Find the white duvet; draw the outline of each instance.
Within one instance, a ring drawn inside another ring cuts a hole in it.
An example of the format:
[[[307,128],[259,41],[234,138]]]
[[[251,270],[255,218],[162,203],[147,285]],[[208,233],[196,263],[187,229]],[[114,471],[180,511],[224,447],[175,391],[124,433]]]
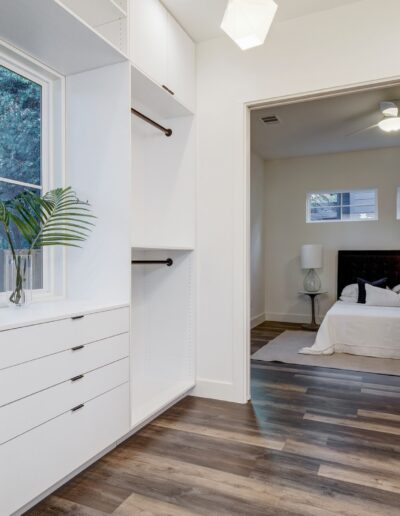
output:
[[[318,355],[322,354],[345,353],[356,355],[384,358],[393,358],[400,359],[400,308],[368,306],[363,304],[350,304],[338,301],[333,306],[326,315],[317,334],[315,342],[312,347],[302,348],[298,353]]]

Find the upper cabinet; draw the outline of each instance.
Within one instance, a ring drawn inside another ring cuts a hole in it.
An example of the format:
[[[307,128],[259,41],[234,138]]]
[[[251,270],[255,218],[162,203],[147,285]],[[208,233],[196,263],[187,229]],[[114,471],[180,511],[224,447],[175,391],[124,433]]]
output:
[[[125,55],[128,53],[128,45],[127,20],[128,14],[127,7],[127,0],[58,0],[56,1],[73,13],[94,30],[111,45]]]
[[[131,36],[131,58],[134,65],[172,95],[176,96],[176,100],[193,112],[195,108],[195,44],[181,27],[158,0],[131,0],[130,30]]]

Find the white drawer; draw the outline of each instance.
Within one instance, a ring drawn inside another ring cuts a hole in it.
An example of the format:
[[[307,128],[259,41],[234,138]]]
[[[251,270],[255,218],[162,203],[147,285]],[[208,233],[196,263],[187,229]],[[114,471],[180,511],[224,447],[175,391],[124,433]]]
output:
[[[81,378],[65,382],[13,403],[3,406],[0,410],[0,445],[11,439],[64,413],[82,403],[86,403],[96,397],[120,385],[129,381],[129,359],[125,358],[86,374]]]
[[[71,349],[12,367],[0,371],[0,407],[70,379],[121,359],[129,356],[129,333],[120,335],[88,344],[76,350]]]
[[[0,370],[8,367],[58,352],[78,345],[87,344],[91,342],[123,333],[129,332],[129,308],[125,307],[86,315],[75,318],[69,318],[46,323],[38,324],[0,332]]]
[[[0,514],[6,516],[16,511],[113,443],[129,431],[129,388],[127,383],[89,402],[80,410],[74,412],[70,411],[0,446]]]

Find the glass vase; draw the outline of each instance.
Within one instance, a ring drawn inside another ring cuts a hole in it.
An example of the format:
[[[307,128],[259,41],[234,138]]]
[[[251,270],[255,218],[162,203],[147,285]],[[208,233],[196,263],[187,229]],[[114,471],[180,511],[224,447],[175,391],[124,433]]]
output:
[[[17,250],[14,254],[10,251],[6,251],[5,256],[5,288],[8,296],[9,306],[20,307],[28,305],[32,299],[32,257],[27,251],[21,250]]]

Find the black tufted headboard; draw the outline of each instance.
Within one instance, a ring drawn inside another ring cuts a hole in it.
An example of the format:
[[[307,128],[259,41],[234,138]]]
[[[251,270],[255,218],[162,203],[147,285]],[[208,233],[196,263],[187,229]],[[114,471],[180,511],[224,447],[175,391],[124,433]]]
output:
[[[357,278],[360,277],[370,281],[374,281],[384,277],[388,277],[388,286],[392,288],[400,283],[400,251],[338,251],[338,285],[337,296],[339,298],[344,287],[350,284],[357,282]]]

